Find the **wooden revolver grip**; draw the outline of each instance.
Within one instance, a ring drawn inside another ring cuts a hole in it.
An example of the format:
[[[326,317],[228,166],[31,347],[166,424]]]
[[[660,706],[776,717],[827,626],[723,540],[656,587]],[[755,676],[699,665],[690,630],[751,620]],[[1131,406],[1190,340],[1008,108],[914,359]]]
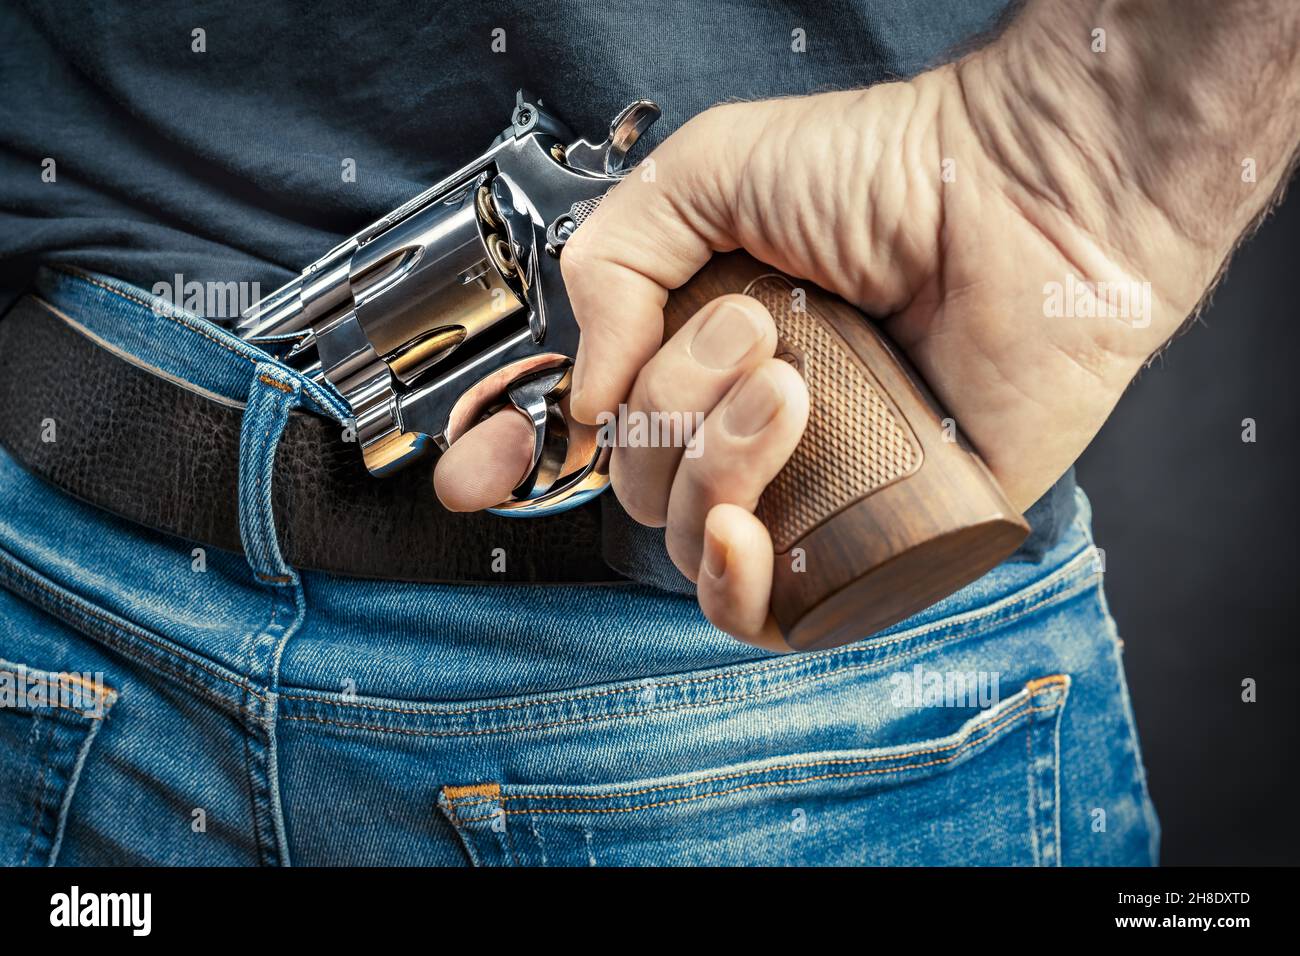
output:
[[[745,293],[759,300],[773,316],[779,333],[777,356],[791,363],[807,382],[811,400],[808,427],[793,456],[762,495],[756,512],[771,534],[776,555],[771,610],[788,643],[796,651],[828,648],[866,637],[921,610],[984,574],[1012,553],[1029,533],[1024,519],[1015,512],[974,450],[942,424],[945,416],[927,388],[861,312],[810,283],[793,280],[741,252],[718,255],[687,284],[670,295],[666,308],[666,336],[671,335],[706,303],[725,293]]]

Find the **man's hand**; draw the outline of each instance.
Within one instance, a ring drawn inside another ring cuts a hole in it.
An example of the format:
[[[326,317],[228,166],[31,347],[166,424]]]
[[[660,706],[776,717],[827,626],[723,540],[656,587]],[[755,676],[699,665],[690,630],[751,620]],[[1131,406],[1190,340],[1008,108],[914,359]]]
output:
[[[980,453],[1016,508],[1025,509],[1069,467],[1099,429],[1132,377],[1194,309],[1243,232],[1272,197],[1296,147],[1297,70],[1266,66],[1280,84],[1273,106],[1291,115],[1281,122],[1252,102],[1261,45],[1295,59],[1297,16],[1278,2],[1039,0],[1002,39],[976,55],[905,82],[811,97],[720,106],[692,119],[614,190],[567,246],[561,264],[582,333],[571,404],[574,418],[593,424],[603,411],[704,413],[698,456],[677,448],[616,447],[610,464],[614,491],[633,518],[665,529],[671,559],[697,585],[701,608],[717,626],[744,640],[778,647],[768,609],[772,566],[771,538],[751,510],[792,452],[807,418],[809,398],[800,376],[774,357],[776,330],[761,304],[731,295],[711,303],[665,344],[663,303],[716,252],[741,248],[777,268],[837,293],[882,322]],[[528,428],[508,411],[470,432],[442,458],[436,474],[437,491],[450,508],[484,508],[506,497],[527,466]],[[1221,11],[1251,6],[1256,23],[1244,26]],[[1254,160],[1254,183],[1243,185],[1242,160]],[[1094,27],[1108,30],[1099,52]]]

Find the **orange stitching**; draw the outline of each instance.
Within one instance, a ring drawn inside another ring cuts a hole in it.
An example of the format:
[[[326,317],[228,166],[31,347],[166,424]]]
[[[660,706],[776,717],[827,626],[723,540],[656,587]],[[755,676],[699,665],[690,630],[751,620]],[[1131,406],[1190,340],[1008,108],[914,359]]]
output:
[[[1058,600],[1083,592],[1093,582],[1083,579],[1056,592],[997,621],[984,621],[975,629],[962,631],[890,656],[877,658],[784,684],[772,689],[772,693],[861,669],[877,667],[933,649],[958,640],[976,636],[990,629],[1011,623]],[[642,691],[644,681],[635,686],[614,688],[559,697],[469,708],[433,710],[420,708],[372,706],[327,699],[305,694],[281,694],[281,700],[296,700],[334,707],[354,707],[375,713],[395,713],[436,717],[457,716],[568,703]],[[657,690],[723,680],[745,679],[774,670],[798,667],[813,661],[826,660],[845,653],[860,653],[866,649],[851,644],[834,650],[810,655],[787,656],[749,670],[738,676],[730,667],[717,674],[654,683]],[[947,621],[940,621],[916,631],[909,631],[872,645],[871,650],[909,641],[952,625]],[[389,728],[319,719],[324,723],[383,731]],[[651,710],[626,712],[621,716],[637,716],[675,709],[667,707]],[[1018,601],[1023,602],[1044,589],[1040,586],[1019,595]],[[1088,552],[1082,551],[1061,568],[1064,572]],[[483,733],[529,729],[529,724],[489,731]],[[717,699],[712,702],[733,702],[751,695]],[[301,720],[313,719],[306,717],[286,717]]]
[[[265,373],[258,376],[260,381],[287,393],[292,392],[292,386],[274,379]]]
[[[453,802],[460,800],[462,797],[475,796],[494,797],[500,794],[500,785],[495,783],[481,784],[443,787],[443,792],[447,799]]]
[[[1041,692],[1043,688],[1064,684],[1067,679],[1067,675],[1063,674],[1057,674],[1031,680],[1024,685],[1024,689],[1030,692],[1031,696],[1035,695]]]
[[[903,760],[908,758],[947,751],[959,746],[974,734],[986,729],[993,730],[1020,714],[1030,699],[1047,691],[1044,686],[1030,692],[1026,699],[1007,712],[994,715],[968,729],[958,741],[944,746],[876,756],[807,761],[777,765],[756,770],[749,770],[700,778],[690,781],[616,793],[596,794],[553,794],[501,795],[497,786],[496,799],[501,802],[512,800],[580,800],[615,799],[674,789],[681,789],[724,780],[737,779],[757,773],[773,773],[786,770],[842,764],[847,765]],[[1052,688],[1063,686],[1067,682],[1064,674],[1040,679],[1049,683]],[[468,800],[461,805],[472,805]],[[493,802],[481,800],[474,803]]]
[[[494,783],[444,787],[442,793],[447,802],[447,809],[451,817],[453,825],[460,834],[461,830],[461,805],[479,805],[486,802],[491,802],[491,799],[470,800],[463,804],[459,803],[462,797],[472,797],[476,796],[490,798],[495,795],[499,795],[501,785]],[[462,833],[462,840],[466,839]]]
[[[886,773],[896,773],[949,763],[955,760],[959,752],[993,737],[992,727],[988,736],[967,742],[946,758],[900,767],[891,767],[831,774],[826,774],[783,781],[763,781],[720,791],[629,807],[576,810],[571,808],[512,810],[502,807],[500,812],[507,815],[525,813],[603,813],[622,813],[688,803],[699,800],[723,796],[754,789],[795,785],[833,779],[841,779]],[[464,824],[492,819],[496,814],[486,816],[463,819]],[[1040,708],[1029,708],[1025,714],[1054,710],[1054,705]]]

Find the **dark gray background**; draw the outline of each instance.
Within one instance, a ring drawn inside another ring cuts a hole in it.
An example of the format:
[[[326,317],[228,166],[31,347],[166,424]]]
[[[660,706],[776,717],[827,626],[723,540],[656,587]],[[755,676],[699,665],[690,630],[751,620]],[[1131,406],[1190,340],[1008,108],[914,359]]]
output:
[[[1203,318],[1138,378],[1077,467],[1079,481],[1093,502],[1095,538],[1106,555],[1106,591],[1125,646],[1127,670],[1153,798],[1163,826],[1163,864],[1300,864],[1296,761],[1300,706],[1297,690],[1297,555],[1296,380],[1298,311],[1293,291],[1300,263],[1300,190],[1294,186],[1287,201],[1239,253]],[[1258,424],[1255,444],[1242,443],[1242,421],[1249,416]],[[1242,703],[1242,680],[1257,681],[1257,703]]]

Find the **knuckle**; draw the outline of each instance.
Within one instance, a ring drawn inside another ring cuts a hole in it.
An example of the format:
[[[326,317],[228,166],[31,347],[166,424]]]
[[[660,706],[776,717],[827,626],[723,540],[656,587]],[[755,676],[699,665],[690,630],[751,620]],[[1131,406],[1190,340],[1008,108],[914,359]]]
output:
[[[706,134],[712,137],[720,129],[726,130],[735,126],[739,120],[739,114],[746,109],[748,104],[738,103],[722,103],[711,106],[692,117],[681,129],[688,135],[699,135]]]
[[[689,547],[684,535],[675,532],[671,524],[665,538],[666,549],[672,562],[685,577],[694,583],[698,578],[698,558],[694,550]]]
[[[565,244],[560,259],[561,274],[566,285],[571,291],[574,286],[583,282],[591,272],[597,259],[595,247],[591,239],[590,226],[577,231]]]
[[[711,162],[693,164],[695,172],[714,186],[719,188],[729,181],[728,172],[746,163],[755,139],[755,129],[764,113],[758,111],[761,103],[735,102],[715,105],[695,115],[664,143],[687,152],[705,151]]]
[[[664,363],[660,360],[661,352],[651,358],[642,368],[638,375],[629,404],[630,408],[639,411],[665,411],[673,409],[672,403],[667,403],[662,396],[666,393],[671,395],[674,391],[671,373],[667,374]]]
[[[731,504],[752,511],[767,483],[761,469],[756,463],[757,456],[751,448],[736,449],[728,447],[724,449],[706,444],[702,453],[696,458],[686,460],[680,470],[682,486],[691,495],[710,509],[719,504]]]
[[[610,482],[615,495],[629,516],[645,527],[658,528],[666,526],[667,493],[657,494],[651,482],[631,480],[628,475],[638,473],[634,462],[628,462],[627,449],[619,448],[612,455],[610,468]]]

